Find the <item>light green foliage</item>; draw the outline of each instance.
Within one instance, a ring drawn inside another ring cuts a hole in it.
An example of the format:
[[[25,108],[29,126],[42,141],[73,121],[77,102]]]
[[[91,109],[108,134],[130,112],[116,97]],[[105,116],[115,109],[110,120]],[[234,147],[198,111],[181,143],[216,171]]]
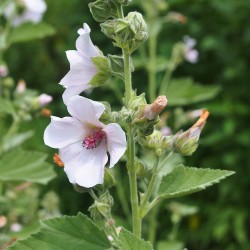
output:
[[[56,218],[48,220],[41,221],[41,226],[40,231],[36,234],[32,235],[28,238],[24,240],[18,242],[13,246],[8,249],[13,250],[28,250],[32,249],[41,250],[76,250],[83,249],[100,250],[111,249],[111,245],[104,232],[97,227],[92,221],[79,212],[77,216],[64,216],[60,218]]]
[[[183,196],[189,194],[203,190],[208,187],[219,182],[234,173],[233,171],[221,170],[206,169],[190,167],[185,167],[184,165],[180,165],[174,168],[172,172],[162,178],[160,186],[158,190],[158,195],[163,198],[171,198]]]
[[[10,36],[10,42],[11,44],[19,42],[25,42],[31,40],[37,39],[41,39],[47,36],[50,36],[55,34],[55,30],[51,25],[42,22],[37,24],[30,23],[26,23],[14,29]]]
[[[8,182],[13,181],[27,181],[36,183],[45,184],[55,177],[55,173],[53,170],[51,165],[45,162],[47,155],[45,153],[29,151],[18,149],[12,151],[5,154],[0,160],[0,181],[4,181]]]
[[[213,98],[218,94],[220,90],[220,86],[206,86],[196,83],[190,78],[180,78],[178,79],[172,79],[166,93],[168,98],[169,103],[168,101],[169,106],[186,105],[208,100]]]
[[[119,249],[122,250],[153,250],[152,246],[150,243],[136,237],[135,235],[128,231],[124,229],[123,228],[119,235]]]
[[[15,114],[15,110],[13,105],[10,100],[6,99],[2,99],[0,96],[0,113],[3,113],[13,115]]]
[[[162,241],[158,243],[157,246],[156,250],[183,250],[184,244],[182,242],[174,241]]]

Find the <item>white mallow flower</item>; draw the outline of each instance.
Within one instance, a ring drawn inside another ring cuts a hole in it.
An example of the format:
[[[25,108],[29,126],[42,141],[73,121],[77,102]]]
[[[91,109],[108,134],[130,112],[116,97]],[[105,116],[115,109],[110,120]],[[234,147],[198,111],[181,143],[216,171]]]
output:
[[[16,6],[14,3],[10,3],[6,8],[4,13],[7,18],[12,18],[12,25],[15,27],[27,22],[32,21],[30,22],[36,23],[40,22],[43,16],[43,15],[47,8],[46,2],[43,0],[18,0],[16,4]],[[21,10],[19,11],[16,9],[20,8]]]
[[[82,28],[78,30],[79,37],[76,41],[76,50],[72,50],[66,51],[66,55],[70,64],[70,70],[62,80],[61,80],[60,84],[63,85],[66,89],[63,94],[63,100],[66,105],[72,96],[77,95],[86,90],[91,88],[91,85],[87,84],[92,80],[93,76],[97,74],[98,70],[95,64],[93,63],[92,58],[102,56],[96,46],[94,46],[90,38],[90,28],[85,22]]]
[[[58,148],[60,157],[64,164],[64,169],[70,182],[88,188],[92,187],[98,184],[102,184],[104,179],[104,168],[108,160],[107,150],[109,152],[110,158],[110,167],[113,167],[118,161],[124,153],[126,149],[126,137],[124,132],[118,124],[112,123],[106,125],[99,121],[100,118],[105,109],[103,104],[88,99],[80,96],[74,96],[69,101],[67,105],[68,112],[73,117],[68,117],[60,118],[52,116],[51,118],[51,122],[46,129],[44,135],[44,140],[45,144],[53,148]]]
[[[199,53],[196,49],[194,49],[195,44],[196,46],[196,40],[188,36],[184,36],[184,37],[183,41],[184,39],[185,49],[185,58],[188,62],[193,63],[197,63],[198,59]]]

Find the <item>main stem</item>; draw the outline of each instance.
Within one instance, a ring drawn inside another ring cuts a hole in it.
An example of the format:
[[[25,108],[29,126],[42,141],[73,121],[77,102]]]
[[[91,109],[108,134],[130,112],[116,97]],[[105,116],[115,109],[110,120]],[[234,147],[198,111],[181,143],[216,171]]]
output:
[[[134,134],[133,125],[129,124],[127,129],[128,151],[128,166],[127,164],[129,176],[130,191],[130,195],[132,211],[133,228],[133,232],[136,236],[140,238],[141,236],[141,220],[139,208],[138,194],[137,181],[136,175],[135,160],[135,149]],[[131,80],[130,61],[130,56],[124,49],[123,52],[124,61],[125,83],[125,104],[127,108],[129,106],[128,105],[132,95],[132,84]]]

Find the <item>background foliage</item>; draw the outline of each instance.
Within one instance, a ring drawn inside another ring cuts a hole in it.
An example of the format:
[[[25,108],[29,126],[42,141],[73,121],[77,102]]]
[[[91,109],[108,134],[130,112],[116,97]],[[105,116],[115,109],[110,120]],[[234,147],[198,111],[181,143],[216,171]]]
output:
[[[218,168],[236,171],[238,173],[222,183],[201,193],[194,194],[185,198],[176,199],[192,206],[196,206],[200,209],[195,215],[189,216],[182,220],[178,237],[180,241],[184,241],[187,248],[193,250],[204,249],[227,249],[250,249],[250,234],[248,226],[250,222],[249,211],[250,201],[246,192],[250,187],[249,177],[250,173],[249,154],[250,148],[250,129],[248,123],[250,114],[249,107],[250,52],[249,48],[250,40],[250,23],[249,18],[250,2],[246,0],[228,0],[224,1],[210,0],[168,0],[169,11],[177,11],[189,18],[185,26],[177,23],[165,25],[158,41],[158,53],[162,56],[169,56],[172,46],[187,34],[196,39],[199,52],[199,62],[195,65],[187,63],[182,64],[174,73],[174,77],[190,76],[196,81],[205,85],[213,83],[220,86],[221,90],[217,97],[210,101],[184,107],[189,110],[204,107],[208,108],[211,114],[204,131],[199,149],[192,158],[186,158],[188,165],[218,169]],[[106,54],[115,52],[111,44],[100,31],[97,23],[92,19],[87,5],[89,1],[75,0],[71,1],[63,0],[59,1],[47,0],[48,10],[44,19],[55,27],[57,35],[47,38],[13,46],[6,55],[6,59],[9,64],[11,73],[17,80],[23,77],[27,82],[28,86],[53,95],[55,101],[51,105],[52,113],[58,116],[63,116],[67,113],[61,99],[62,88],[57,84],[68,70],[69,66],[64,51],[75,48],[76,32],[83,22],[87,22],[92,29],[92,39]],[[75,193],[62,170],[57,168],[59,177],[53,180],[44,192],[50,189],[55,190],[60,198],[60,209],[63,214],[72,215],[80,211],[85,213],[91,202],[88,195]],[[51,157],[54,151],[44,146],[42,137],[45,126],[50,122],[47,118],[35,119],[36,135],[26,143],[26,148],[47,151]],[[165,240],[171,229],[170,214],[164,202],[162,211],[157,220],[157,240]],[[109,100],[113,106],[120,105],[119,99],[108,89],[103,91],[93,91],[91,97],[96,100]],[[146,91],[146,76],[144,70],[138,70],[134,76],[134,84],[139,92]],[[119,206],[125,206],[117,203],[115,209],[120,217],[116,220],[121,220],[125,218],[124,213],[120,211]],[[126,172],[124,167],[122,173],[123,178],[122,182],[126,183]],[[138,5],[132,9],[141,10],[142,0]],[[32,126],[27,123],[24,129]]]

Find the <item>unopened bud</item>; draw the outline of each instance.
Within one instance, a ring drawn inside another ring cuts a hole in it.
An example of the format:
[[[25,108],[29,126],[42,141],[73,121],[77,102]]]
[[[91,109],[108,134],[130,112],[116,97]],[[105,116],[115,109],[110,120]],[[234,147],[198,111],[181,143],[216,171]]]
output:
[[[114,0],[116,1],[122,5],[127,6],[133,1],[131,0]]]
[[[46,117],[50,117],[52,114],[51,110],[46,108],[43,108],[40,113],[42,116]]]
[[[198,146],[198,142],[201,132],[205,125],[207,119],[209,115],[209,113],[207,110],[203,110],[201,115],[199,119],[191,128],[184,132],[180,131],[174,136],[174,150],[179,153],[186,156],[192,155],[196,150]]]
[[[10,89],[11,88],[14,86],[14,79],[11,77],[8,77],[4,78],[1,82],[2,86]]]
[[[144,108],[143,115],[145,117],[150,121],[155,119],[162,111],[167,105],[167,100],[166,96],[159,96],[153,103],[148,105]]]
[[[1,64],[0,67],[0,77],[6,77],[8,74],[8,68],[5,64]]]
[[[26,82],[25,81],[21,79],[21,80],[18,81],[16,89],[16,92],[20,94],[21,93],[25,92],[27,88],[26,86]]]
[[[60,154],[55,153],[53,157],[53,160],[56,165],[60,167],[64,167],[64,164],[59,155]]]
[[[52,102],[53,99],[52,96],[48,95],[43,93],[44,94],[42,94],[38,96],[38,102],[41,108],[42,107],[47,105],[51,102]]]
[[[170,12],[166,17],[166,21],[171,22],[178,22],[182,24],[186,24],[187,22],[187,17],[185,16],[180,13],[176,12]]]
[[[107,218],[111,211],[111,207],[108,205],[104,203],[102,203],[95,201],[93,205],[89,207],[88,212],[89,210],[90,214],[94,221],[102,220],[106,220],[104,219]]]

